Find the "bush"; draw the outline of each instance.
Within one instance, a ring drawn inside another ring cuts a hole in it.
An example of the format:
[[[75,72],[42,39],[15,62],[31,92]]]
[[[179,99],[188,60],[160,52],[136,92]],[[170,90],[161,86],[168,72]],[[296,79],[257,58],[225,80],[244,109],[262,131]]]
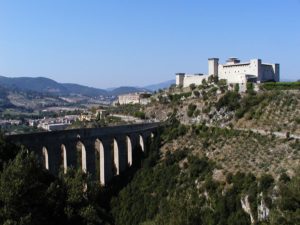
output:
[[[190,89],[193,91],[196,87],[197,86],[193,83],[189,85]]]
[[[262,175],[259,181],[259,190],[262,191],[266,191],[270,188],[274,181],[274,179],[271,175],[267,174],[263,174],[265,175]]]
[[[192,117],[194,113],[195,109],[196,111],[197,106],[193,104],[189,104],[188,106],[188,110],[187,113],[188,117]]]
[[[200,95],[199,91],[195,91],[197,90],[193,91],[193,93],[195,97],[199,97]]]
[[[146,118],[145,113],[141,111],[138,111],[134,113],[134,116],[141,119],[145,119]]]
[[[240,101],[240,95],[236,92],[229,91],[223,96],[222,96],[216,104],[216,107],[219,111],[222,107],[226,107],[231,111],[238,109],[240,106],[239,99]]]
[[[254,86],[252,82],[247,82],[246,87],[247,88],[246,92],[249,94],[254,94],[255,93],[254,88]]]

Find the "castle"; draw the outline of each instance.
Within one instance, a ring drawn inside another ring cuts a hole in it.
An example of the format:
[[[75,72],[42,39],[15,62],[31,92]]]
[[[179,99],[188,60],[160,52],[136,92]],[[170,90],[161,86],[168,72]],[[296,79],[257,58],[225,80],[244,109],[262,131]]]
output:
[[[235,58],[229,58],[226,62],[226,64],[219,64],[219,58],[208,58],[208,75],[200,74],[196,74],[176,73],[176,85],[180,85],[187,88],[191,84],[200,85],[204,79],[207,81],[209,76],[213,75],[218,77],[219,80],[222,79],[226,80],[228,84],[239,84],[243,85],[247,83],[247,81],[260,83],[263,82],[272,81],[279,82],[279,64],[268,64],[262,63],[261,59],[253,59],[248,62],[241,63],[239,59]]]

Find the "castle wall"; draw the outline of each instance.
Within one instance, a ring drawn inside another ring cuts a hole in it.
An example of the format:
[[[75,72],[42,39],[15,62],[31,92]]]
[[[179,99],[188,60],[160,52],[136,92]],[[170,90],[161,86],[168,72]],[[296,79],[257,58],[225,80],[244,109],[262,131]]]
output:
[[[190,84],[201,85],[203,80],[204,80],[205,78],[206,82],[209,76],[207,75],[185,75],[183,82],[184,82],[183,87],[189,87]]]
[[[259,60],[251,60],[250,63],[243,63],[227,65],[228,64],[221,65],[220,63],[219,68],[219,79],[226,79],[228,84],[229,83],[245,83],[247,82],[246,75],[251,75],[257,77],[258,77],[260,64],[262,62]]]

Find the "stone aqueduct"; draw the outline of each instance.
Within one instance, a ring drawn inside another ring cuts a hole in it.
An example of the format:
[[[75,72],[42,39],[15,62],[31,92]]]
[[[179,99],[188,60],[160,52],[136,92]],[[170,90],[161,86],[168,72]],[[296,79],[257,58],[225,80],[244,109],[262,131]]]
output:
[[[7,136],[8,141],[25,146],[28,150],[35,152],[41,159],[45,168],[49,170],[52,174],[57,175],[62,168],[65,173],[69,167],[77,168],[80,167],[83,171],[91,174],[100,181],[101,185],[106,185],[112,179],[114,175],[118,175],[128,167],[132,166],[137,149],[145,150],[149,141],[155,134],[160,125],[159,123],[149,123],[147,124],[141,124],[117,126],[110,127],[96,128],[77,129],[60,131],[33,133]]]

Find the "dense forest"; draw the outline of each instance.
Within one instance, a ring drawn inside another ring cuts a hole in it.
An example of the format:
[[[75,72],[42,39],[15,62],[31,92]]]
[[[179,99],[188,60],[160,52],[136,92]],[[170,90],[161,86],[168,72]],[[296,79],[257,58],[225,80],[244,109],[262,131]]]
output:
[[[196,155],[189,149],[185,148],[164,152],[160,151],[162,145],[191,131],[200,136],[196,129],[181,125],[175,118],[151,143],[147,153],[141,157],[141,161],[132,169],[122,177],[118,177],[106,188],[100,187],[98,183],[92,180],[90,176],[74,169],[69,169],[67,174],[61,173],[58,177],[54,177],[45,170],[36,156],[25,149],[6,142],[2,135],[0,139],[0,223],[5,225],[54,224],[106,224],[129,225],[142,224],[146,225],[159,224],[203,224],[207,225],[236,224],[299,224],[300,218],[300,172],[290,178],[286,173],[282,173],[278,179],[268,174],[264,174],[259,177],[255,174],[236,171],[235,173],[228,172],[223,182],[214,178],[214,171],[220,169],[220,165],[216,162],[205,157]]]

